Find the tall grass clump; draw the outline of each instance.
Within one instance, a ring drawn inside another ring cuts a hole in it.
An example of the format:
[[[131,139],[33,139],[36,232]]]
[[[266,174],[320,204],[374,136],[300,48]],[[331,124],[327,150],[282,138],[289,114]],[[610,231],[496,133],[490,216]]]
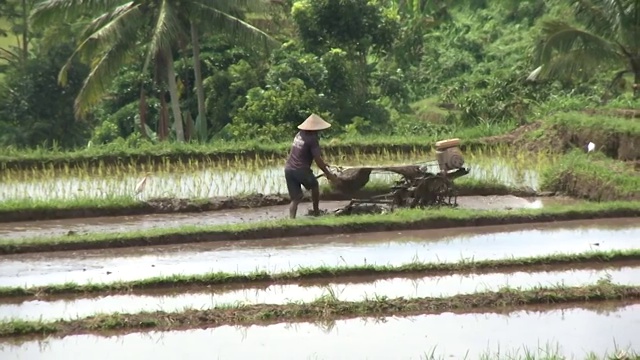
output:
[[[640,176],[636,173],[626,163],[613,160],[600,153],[586,153],[580,150],[574,150],[564,156],[554,167],[550,167],[543,175],[542,189],[563,193],[575,197],[598,201],[631,200],[640,200]]]

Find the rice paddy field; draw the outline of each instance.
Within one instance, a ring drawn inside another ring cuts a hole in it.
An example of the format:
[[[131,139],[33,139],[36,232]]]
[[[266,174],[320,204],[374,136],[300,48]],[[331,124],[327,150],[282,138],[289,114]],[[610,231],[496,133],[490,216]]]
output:
[[[144,199],[163,197],[192,198],[205,198],[258,193],[267,194],[286,193],[286,185],[283,179],[283,160],[253,158],[240,160],[236,162],[177,162],[158,165],[132,163],[112,166],[54,168],[52,164],[48,169],[16,170],[8,169],[0,173],[0,200],[5,202],[44,201],[62,202],[76,199],[102,199],[130,197]],[[471,171],[466,180],[501,184],[508,186],[523,186],[535,189],[539,187],[539,171],[554,164],[554,156],[542,153],[532,157],[505,147],[486,151],[467,152],[465,158]],[[341,166],[420,164],[431,163],[435,158],[435,152],[416,152],[412,153],[389,153],[378,156],[358,156],[336,155],[328,159],[330,164]],[[388,183],[398,178],[397,174],[377,173],[372,176],[372,183]],[[137,195],[136,186],[146,177],[145,189]],[[321,182],[326,183],[324,177]]]
[[[152,165],[143,163],[2,170],[0,185],[0,359],[86,359],[140,358],[285,359],[638,359],[640,352],[640,211],[638,174],[621,162],[596,154],[527,153],[504,146],[464,152],[470,173],[454,182],[461,191],[456,208],[403,209],[384,214],[336,216],[329,211],[343,207],[349,199],[330,198],[326,182],[321,206],[330,213],[319,217],[307,216],[310,203],[302,203],[298,220],[286,219],[287,201],[281,159],[240,159],[236,161],[166,163]],[[333,154],[327,162],[339,166],[421,164],[436,158],[430,151],[360,156]],[[373,174],[369,190],[383,191],[399,175]],[[99,217],[90,217],[92,206],[110,210]],[[221,199],[217,208],[201,206],[212,198]],[[136,185],[147,175],[145,190],[136,194]],[[614,166],[608,173],[593,171]]]

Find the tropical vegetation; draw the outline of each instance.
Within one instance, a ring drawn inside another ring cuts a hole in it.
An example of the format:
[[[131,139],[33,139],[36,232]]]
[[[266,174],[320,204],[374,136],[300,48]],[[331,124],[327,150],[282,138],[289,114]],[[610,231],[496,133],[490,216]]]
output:
[[[431,138],[469,128],[477,128],[479,133],[491,136],[561,110],[581,110],[587,107],[636,107],[640,73],[640,3],[628,0],[506,0],[502,1],[392,0],[192,0],[176,3],[165,0],[130,1],[0,0],[0,146],[11,150],[38,147],[68,149],[114,144],[133,147],[162,142],[276,142],[289,140],[297,124],[314,111],[333,123],[329,137],[359,138],[383,134],[397,137],[421,135]]]

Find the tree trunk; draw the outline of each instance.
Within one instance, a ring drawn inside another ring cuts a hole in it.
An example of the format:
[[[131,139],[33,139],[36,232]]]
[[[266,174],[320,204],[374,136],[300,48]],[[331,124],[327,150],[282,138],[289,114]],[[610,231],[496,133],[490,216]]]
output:
[[[22,38],[23,36],[22,43],[22,65],[26,67],[26,62],[28,58],[29,44],[29,12],[27,8],[27,0],[22,0],[22,16],[23,20],[22,27],[23,25],[22,34]]]
[[[162,92],[160,96],[160,114],[158,128],[158,134],[161,141],[167,140],[168,134],[168,109],[166,101],[164,92]]]
[[[634,98],[639,98],[640,96],[640,67],[634,69],[634,79],[633,90]]]
[[[166,59],[167,63],[167,69],[168,83],[170,95],[171,106],[175,124],[176,138],[178,142],[184,142],[185,140],[182,116],[180,110],[178,88],[177,89],[176,77],[173,62],[173,58],[169,50],[165,50]]]
[[[200,47],[197,28],[193,22],[191,22],[191,37],[193,53],[193,57],[194,69],[196,92],[197,96],[198,116],[200,117],[200,121],[203,127],[203,128],[198,131],[204,131],[206,134],[207,123],[205,115],[205,101],[201,69],[200,54]]]
[[[148,138],[148,135],[146,131],[146,121],[147,109],[146,98],[144,90],[144,85],[141,85],[139,105],[140,128],[140,131],[143,138]]]

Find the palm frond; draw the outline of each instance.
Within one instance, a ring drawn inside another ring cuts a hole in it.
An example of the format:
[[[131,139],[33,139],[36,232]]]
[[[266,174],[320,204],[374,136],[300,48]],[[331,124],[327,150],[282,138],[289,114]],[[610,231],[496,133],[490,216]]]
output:
[[[143,15],[139,10],[139,5],[131,5],[128,9],[119,12],[119,15],[90,35],[82,41],[72,54],[59,72],[58,80],[60,84],[65,85],[67,80],[66,76],[69,68],[77,54],[85,62],[96,58],[96,54],[100,54],[109,49],[116,43],[122,41],[122,38],[133,35],[142,22],[141,18]]]
[[[542,65],[549,63],[553,58],[559,54],[566,54],[578,49],[582,50],[584,54],[590,56],[590,60],[606,61],[607,60],[620,60],[621,56],[616,45],[603,38],[591,33],[574,27],[562,21],[553,20],[543,23],[542,27],[543,39],[539,42],[535,48],[535,64]],[[542,73],[547,73],[544,69]]]
[[[569,79],[577,76],[583,79],[587,79],[593,76],[599,67],[604,64],[608,64],[608,62],[604,62],[602,58],[597,56],[599,53],[597,49],[589,48],[578,48],[570,51],[558,54],[544,65],[540,74],[541,77],[554,78],[560,78]]]
[[[131,32],[123,35],[119,40],[91,65],[91,71],[84,81],[81,89],[75,100],[75,113],[77,118],[83,118],[91,107],[99,102],[101,98],[121,69],[123,64],[126,62],[130,54],[136,50],[138,39],[133,31],[136,27],[131,27]]]
[[[91,20],[89,24],[85,27],[80,35],[80,38],[86,38],[98,30],[114,20],[133,7],[138,7],[141,5],[134,5],[134,2],[128,2],[124,4],[119,6],[112,10],[99,15]]]
[[[181,26],[182,25],[172,4],[167,0],[163,0],[160,9],[155,26],[152,33],[150,45],[148,50],[148,54],[143,67],[145,72],[152,59],[152,57],[166,49],[171,49],[178,39],[179,39],[185,35],[184,30]]]
[[[640,2],[633,0],[573,0],[573,8],[577,19],[584,24],[587,29],[596,34],[611,41],[624,38],[631,41],[623,41],[630,45],[634,40],[640,37]]]
[[[271,5],[271,1],[265,0],[197,0],[196,1],[192,1],[192,3],[207,7],[216,9],[221,12],[229,14],[237,10],[241,10],[249,12],[261,13],[266,11]]]
[[[203,5],[202,3],[194,3],[193,5],[202,12],[207,14],[210,20],[206,24],[205,28],[212,29],[229,35],[239,42],[245,44],[258,45],[268,48],[279,46],[279,42],[267,33],[248,23],[215,8]]]
[[[100,14],[109,11],[118,6],[126,2],[126,0],[45,0],[35,5],[30,15],[30,22],[35,28],[42,27],[68,20],[76,21],[83,16],[88,16]]]

